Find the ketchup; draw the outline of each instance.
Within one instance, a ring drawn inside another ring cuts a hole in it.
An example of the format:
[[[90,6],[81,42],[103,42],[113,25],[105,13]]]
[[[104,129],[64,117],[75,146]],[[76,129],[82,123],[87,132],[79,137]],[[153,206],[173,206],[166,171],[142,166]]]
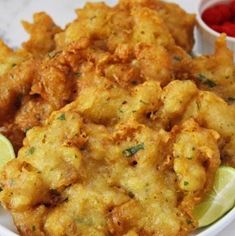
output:
[[[211,7],[207,9],[203,12],[202,17],[203,21],[211,28],[217,32],[220,33],[226,33],[228,36],[235,37],[235,0],[234,0],[227,4],[218,4]]]

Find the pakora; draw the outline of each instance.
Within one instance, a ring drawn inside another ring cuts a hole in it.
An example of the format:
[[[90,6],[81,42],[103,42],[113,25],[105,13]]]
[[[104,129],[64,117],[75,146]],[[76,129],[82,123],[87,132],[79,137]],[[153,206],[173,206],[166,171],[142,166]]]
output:
[[[8,136],[19,151],[17,158],[6,165],[0,176],[0,200],[2,205],[11,212],[17,228],[21,236],[68,236],[115,235],[136,236],[161,235],[165,236],[188,235],[196,229],[198,224],[192,213],[194,208],[212,188],[215,174],[221,163],[235,167],[235,105],[228,98],[233,96],[234,68],[232,54],[226,47],[224,36],[218,40],[215,55],[193,58],[189,53],[193,45],[193,30],[195,23],[195,17],[187,13],[176,5],[155,0],[144,0],[132,1],[122,0],[116,6],[110,7],[102,3],[89,3],[77,11],[79,17],[62,31],[48,16],[42,13],[35,16],[34,25],[23,24],[32,35],[31,39],[15,52],[2,45],[1,50],[5,58],[5,64],[0,69],[1,76],[0,83],[0,117],[1,131]],[[226,69],[226,78],[219,75]],[[5,92],[3,85],[8,88]]]

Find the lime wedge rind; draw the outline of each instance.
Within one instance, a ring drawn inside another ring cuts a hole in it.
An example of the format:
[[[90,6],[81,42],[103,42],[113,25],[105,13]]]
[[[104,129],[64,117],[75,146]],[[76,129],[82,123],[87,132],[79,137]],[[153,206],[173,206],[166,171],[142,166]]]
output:
[[[0,172],[2,169],[6,164],[6,163],[15,158],[15,153],[13,147],[11,143],[6,137],[1,134],[0,135]]]
[[[221,166],[216,174],[214,187],[212,191],[205,197],[204,201],[197,206],[194,211],[194,216],[198,221],[200,228],[208,226],[212,224],[228,213],[234,207],[235,203],[235,169],[231,167],[225,167]]]
[[[211,222],[211,223],[204,226],[199,226],[199,228],[203,230],[204,229],[209,227],[215,224],[223,218],[228,214],[234,209],[235,209],[235,205],[234,203],[234,207],[233,207],[226,212],[220,217],[213,222]]]

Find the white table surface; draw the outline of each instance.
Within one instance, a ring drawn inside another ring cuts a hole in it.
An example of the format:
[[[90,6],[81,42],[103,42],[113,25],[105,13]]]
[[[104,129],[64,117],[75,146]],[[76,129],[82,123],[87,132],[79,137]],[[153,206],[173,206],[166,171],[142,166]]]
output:
[[[40,11],[46,11],[54,20],[57,24],[63,27],[69,22],[74,19],[76,15],[74,11],[78,6],[82,6],[87,0],[0,0],[0,36],[6,43],[12,47],[18,47],[23,41],[27,39],[27,35],[23,29],[20,23],[21,20],[32,20],[32,13]],[[194,12],[197,6],[197,2],[200,0],[170,0],[174,2],[180,3],[182,7],[191,12]],[[235,221],[226,228],[217,236],[235,236]],[[108,0],[109,4],[114,4],[117,0]],[[97,2],[100,0],[90,0],[90,2]],[[0,234],[0,236],[6,236],[1,234]],[[0,219],[0,224],[2,223]]]

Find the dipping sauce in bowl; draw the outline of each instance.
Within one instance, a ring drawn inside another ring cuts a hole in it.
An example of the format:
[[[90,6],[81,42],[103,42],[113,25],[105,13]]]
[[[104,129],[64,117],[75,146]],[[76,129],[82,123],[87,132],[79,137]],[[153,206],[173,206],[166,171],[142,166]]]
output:
[[[202,18],[205,23],[212,29],[219,33],[226,33],[227,35],[228,36],[235,37],[235,0],[232,1],[227,3],[220,3],[212,6],[206,9],[202,14]]]
[[[225,33],[227,36],[227,46],[235,53],[235,0],[200,0],[198,5],[197,18],[198,23],[197,36],[198,40],[197,51],[200,54],[210,54],[214,52],[214,47],[216,39],[220,36],[221,33]]]

